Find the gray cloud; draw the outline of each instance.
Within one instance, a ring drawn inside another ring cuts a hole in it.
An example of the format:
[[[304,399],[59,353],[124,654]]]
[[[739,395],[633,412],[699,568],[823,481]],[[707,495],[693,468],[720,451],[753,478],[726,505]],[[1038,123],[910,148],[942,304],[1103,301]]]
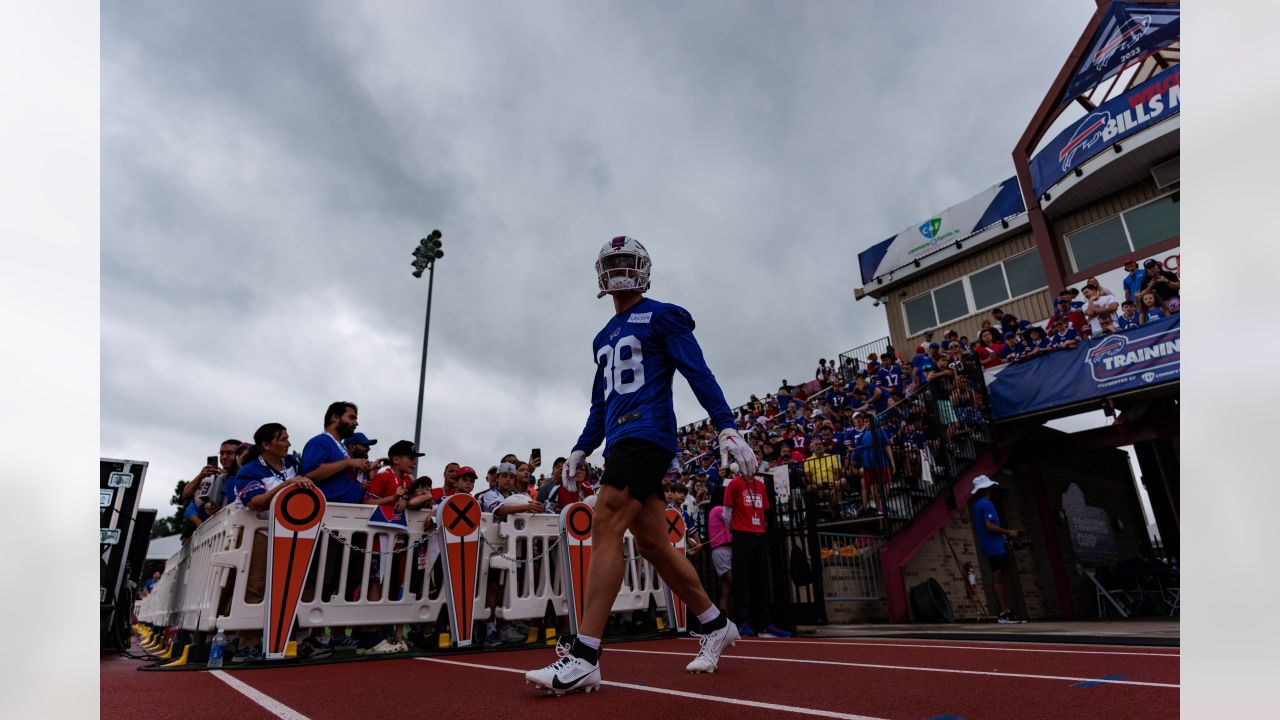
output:
[[[190,476],[224,436],[247,437],[262,421],[284,421],[298,445],[318,430],[324,405],[339,397],[361,403],[362,429],[387,442],[412,435],[426,282],[409,277],[409,250],[434,226],[444,230],[446,254],[436,281],[424,435],[426,473],[435,474],[450,459],[487,467],[505,451],[566,453],[584,421],[590,383],[590,339],[609,316],[607,301],[594,299],[593,254],[612,235],[627,233],[643,240],[655,256],[654,297],[686,305],[699,321],[698,337],[731,403],[810,374],[815,361],[886,333],[881,311],[852,301],[858,250],[1013,173],[1008,154],[1092,9],[1058,4],[636,3],[205,3],[107,3],[102,12],[102,453],[153,461],[147,504],[163,505],[177,477]],[[683,422],[704,416],[686,386],[677,382],[677,413]]]

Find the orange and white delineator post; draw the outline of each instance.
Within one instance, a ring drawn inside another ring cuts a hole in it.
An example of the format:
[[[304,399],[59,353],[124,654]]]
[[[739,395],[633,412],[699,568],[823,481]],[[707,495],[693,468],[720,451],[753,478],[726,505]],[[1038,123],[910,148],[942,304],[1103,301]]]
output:
[[[481,508],[476,499],[468,494],[454,494],[446,499],[437,510],[436,522],[444,542],[443,563],[448,617],[450,622],[452,642],[455,647],[466,647],[472,644],[478,568],[480,557],[480,536]]]
[[[263,646],[266,659],[283,659],[296,617],[298,603],[309,571],[326,505],[324,497],[318,490],[291,484],[272,499],[269,528],[270,545],[267,564],[267,590],[264,605]]]
[[[576,502],[564,507],[559,517],[563,585],[568,605],[568,614],[571,631],[575,635],[579,633],[579,627],[585,607],[585,594],[592,549],[592,532],[594,512],[591,506],[584,502]]]
[[[683,515],[678,509],[667,508],[665,512],[668,529],[668,539],[680,555],[684,556],[687,552],[686,531],[686,525]],[[669,624],[680,632],[685,632],[687,628],[687,605],[672,590],[668,584],[665,589]]]

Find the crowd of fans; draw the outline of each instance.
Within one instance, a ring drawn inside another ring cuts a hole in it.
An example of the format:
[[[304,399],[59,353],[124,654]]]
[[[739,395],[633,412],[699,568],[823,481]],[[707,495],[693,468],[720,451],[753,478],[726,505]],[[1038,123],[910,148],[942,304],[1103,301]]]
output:
[[[1029,360],[1059,350],[1075,348],[1086,339],[1128,330],[1177,314],[1180,309],[1180,281],[1178,276],[1164,268],[1159,261],[1150,258],[1141,269],[1133,258],[1124,261],[1128,273],[1123,282],[1123,296],[1102,286],[1096,278],[1088,278],[1083,290],[1068,288],[1059,292],[1054,303],[1054,315],[1041,327],[1015,317],[999,308],[993,310],[991,319],[983,320],[977,339],[972,345],[979,362],[986,368]],[[969,346],[969,338],[947,336],[947,340]],[[926,343],[933,335],[926,332]]]
[[[405,510],[430,509],[454,493],[474,494],[482,509],[500,522],[519,513],[559,513],[564,506],[579,501],[592,502],[600,483],[601,469],[586,462],[579,468],[575,490],[567,490],[560,480],[565,457],[555,458],[548,473],[537,474],[543,461],[537,449],[525,460],[510,452],[487,469],[483,482],[472,467],[450,461],[443,469],[439,482],[427,475],[413,476],[421,454],[410,440],[393,443],[384,456],[375,460],[377,441],[358,431],[358,406],[349,402],[334,402],[326,410],[323,431],[308,440],[300,453],[292,449],[288,429],[277,423],[264,424],[255,432],[252,444],[231,438],[221,443],[219,450],[180,492],[186,522],[182,534],[184,544],[201,524],[226,506],[257,512],[264,518],[274,495],[292,482],[315,488],[330,502],[376,505],[383,512],[372,515],[370,534],[351,538],[346,587],[339,587],[343,554],[339,539],[330,536],[325,568],[314,562],[303,598],[311,598],[318,589],[325,601],[340,592],[350,601],[365,595],[370,601],[382,599],[384,572],[392,572],[388,585],[394,599],[401,595],[406,562],[411,562],[408,591],[422,594],[428,575],[434,575],[433,588],[440,585],[439,548],[424,542],[408,553],[408,535],[394,530],[407,527]],[[403,627],[330,628],[304,636],[297,645],[300,656],[319,659],[344,648],[375,655],[408,651],[410,645],[433,647],[440,627],[415,627],[406,634]],[[690,488],[674,470],[663,483],[667,502],[685,515],[689,557],[696,560],[705,547],[697,513],[706,496],[690,497]],[[245,602],[260,603],[265,595],[267,542],[261,530],[251,544]],[[487,646],[526,641],[528,624],[504,622],[492,615],[481,634]],[[257,633],[233,633],[227,655],[233,664],[262,657]],[[486,581],[486,601],[490,608],[498,606],[505,574],[493,571]],[[640,624],[628,612],[610,618],[609,633],[629,632]],[[370,567],[368,587],[360,587],[366,550]],[[144,598],[161,579],[158,571],[140,592]],[[222,612],[229,610],[230,592],[222,599]],[[429,515],[424,530],[432,531],[434,522]]]

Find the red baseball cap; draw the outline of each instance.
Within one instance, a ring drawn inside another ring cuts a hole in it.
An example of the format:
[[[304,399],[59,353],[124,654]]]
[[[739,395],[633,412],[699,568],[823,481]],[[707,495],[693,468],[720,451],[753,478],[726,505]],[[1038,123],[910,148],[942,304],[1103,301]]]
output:
[[[455,479],[468,475],[474,479],[478,478],[478,475],[474,469],[469,466],[462,466],[455,472]]]

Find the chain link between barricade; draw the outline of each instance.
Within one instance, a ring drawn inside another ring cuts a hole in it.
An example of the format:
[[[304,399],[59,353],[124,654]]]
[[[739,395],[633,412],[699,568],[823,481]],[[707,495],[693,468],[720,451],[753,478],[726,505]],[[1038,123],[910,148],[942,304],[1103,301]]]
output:
[[[440,531],[438,527],[426,532],[423,537],[413,543],[398,547],[392,550],[372,550],[353,544],[341,536],[338,531],[328,529],[325,525],[321,524],[319,528],[320,532],[325,534],[335,541],[360,553],[381,555],[386,554],[396,554],[419,548],[426,543]],[[369,535],[382,534],[377,531],[370,531]],[[398,536],[404,533],[391,533]]]

